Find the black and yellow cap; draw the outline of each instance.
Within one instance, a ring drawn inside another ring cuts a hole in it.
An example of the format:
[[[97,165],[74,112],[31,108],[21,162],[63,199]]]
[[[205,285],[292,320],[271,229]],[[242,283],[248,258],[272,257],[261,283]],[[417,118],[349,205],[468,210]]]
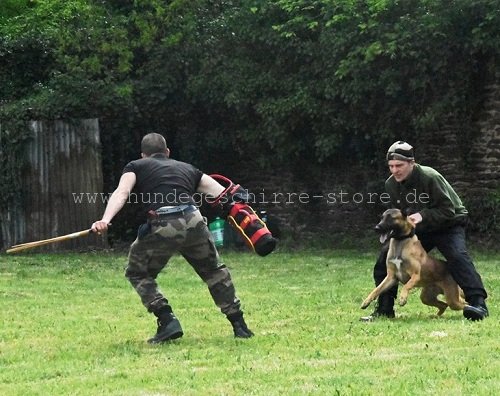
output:
[[[387,152],[386,160],[397,160],[410,161],[414,160],[414,151],[413,146],[406,142],[402,141],[397,141],[390,146]]]

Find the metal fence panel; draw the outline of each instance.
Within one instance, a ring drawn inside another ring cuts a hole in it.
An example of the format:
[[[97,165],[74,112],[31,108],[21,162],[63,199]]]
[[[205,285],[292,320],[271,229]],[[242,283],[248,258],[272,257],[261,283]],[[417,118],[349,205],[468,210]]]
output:
[[[2,227],[2,237],[4,248],[19,243],[49,238],[89,228],[93,221],[101,217],[105,205],[102,194],[103,182],[101,163],[99,125],[97,118],[74,121],[30,121],[33,137],[26,149],[28,166],[23,172],[22,186],[23,190],[22,202],[3,213],[0,219]],[[36,249],[54,251],[72,249],[86,249],[90,247],[104,247],[106,243],[103,237],[91,236],[87,238],[73,240]]]

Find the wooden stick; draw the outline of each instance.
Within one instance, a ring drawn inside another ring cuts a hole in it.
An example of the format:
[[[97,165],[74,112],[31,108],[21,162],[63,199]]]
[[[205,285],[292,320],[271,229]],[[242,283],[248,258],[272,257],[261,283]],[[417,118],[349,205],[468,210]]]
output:
[[[43,240],[25,243],[12,246],[10,249],[6,250],[6,253],[15,253],[24,250],[30,249],[36,247],[58,242],[74,239],[80,237],[89,235],[93,231],[90,229],[85,230],[61,236],[47,239]]]

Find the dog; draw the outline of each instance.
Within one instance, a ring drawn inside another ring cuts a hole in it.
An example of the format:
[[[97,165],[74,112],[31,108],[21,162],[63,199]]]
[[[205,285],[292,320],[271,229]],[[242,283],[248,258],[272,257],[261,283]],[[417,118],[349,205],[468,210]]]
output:
[[[388,209],[383,213],[381,221],[375,226],[375,230],[381,234],[380,240],[382,244],[390,237],[386,264],[387,270],[387,277],[366,297],[361,306],[362,310],[367,308],[373,300],[385,291],[399,282],[403,284],[398,303],[403,307],[407,302],[409,292],[416,287],[422,287],[420,298],[424,304],[438,308],[437,316],[441,316],[449,306],[451,310],[463,310],[465,303],[462,291],[447,269],[447,262],[429,256],[415,234],[415,226],[400,209]],[[438,299],[438,294],[444,294],[446,303]]]

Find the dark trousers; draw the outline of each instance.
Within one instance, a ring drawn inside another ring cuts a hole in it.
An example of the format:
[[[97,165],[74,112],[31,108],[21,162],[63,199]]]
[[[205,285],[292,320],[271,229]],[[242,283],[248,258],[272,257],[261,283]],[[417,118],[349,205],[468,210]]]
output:
[[[438,249],[447,261],[447,268],[454,279],[464,292],[466,301],[471,304],[478,297],[487,298],[487,293],[484,287],[481,277],[477,271],[466,249],[465,236],[465,228],[462,226],[456,226],[449,229],[417,235],[424,249],[428,252],[434,248]],[[388,243],[382,249],[378,259],[375,265],[373,274],[376,285],[380,284],[387,274],[386,269],[386,262],[388,250]],[[395,298],[396,298],[398,286],[397,285],[380,295]]]

